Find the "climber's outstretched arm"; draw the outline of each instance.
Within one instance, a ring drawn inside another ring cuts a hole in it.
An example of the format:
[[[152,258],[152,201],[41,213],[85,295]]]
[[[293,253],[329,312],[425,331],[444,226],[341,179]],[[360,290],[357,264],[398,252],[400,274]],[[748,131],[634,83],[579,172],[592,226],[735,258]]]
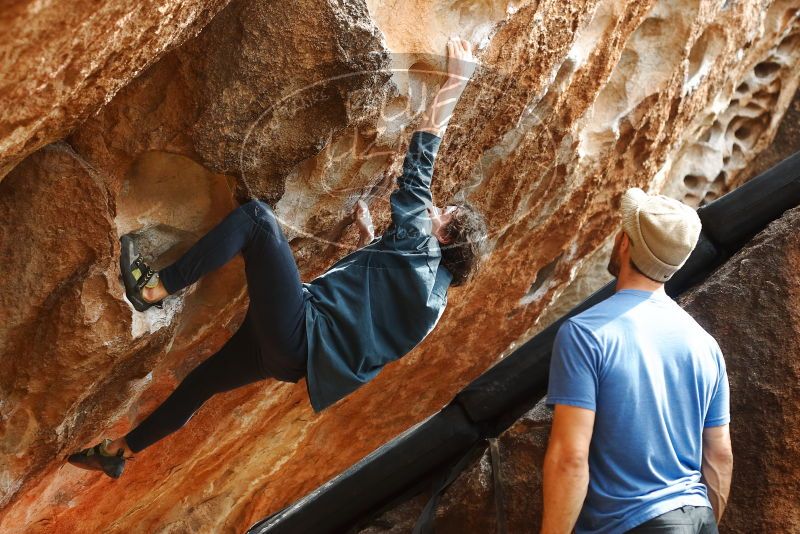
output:
[[[447,47],[448,56],[447,67],[448,74],[445,82],[440,88],[426,110],[421,124],[418,130],[428,132],[441,138],[451,118],[456,105],[476,67],[475,59],[473,55],[471,42],[458,38],[448,40]]]
[[[413,133],[403,165],[403,174],[397,179],[398,187],[392,194],[391,199],[393,225],[384,236],[385,245],[400,248],[413,248],[418,245],[417,240],[422,239],[431,234],[431,219],[428,210],[433,208],[431,189],[431,183],[435,158],[443,135],[455,107],[475,68],[471,43],[461,39],[451,39],[447,44],[448,60],[448,76],[429,105],[417,130]]]

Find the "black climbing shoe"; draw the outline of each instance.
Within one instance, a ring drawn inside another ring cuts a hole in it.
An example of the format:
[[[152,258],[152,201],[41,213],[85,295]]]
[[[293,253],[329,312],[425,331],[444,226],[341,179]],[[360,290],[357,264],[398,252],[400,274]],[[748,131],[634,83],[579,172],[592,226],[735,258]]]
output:
[[[112,440],[104,440],[104,442],[92,447],[73,454],[68,457],[68,462],[77,467],[89,470],[103,471],[108,476],[115,479],[121,476],[125,466],[126,460],[123,456],[123,449],[118,450],[116,454],[109,456],[102,450],[104,444],[108,444]]]
[[[142,290],[156,273],[144,262],[142,257],[138,253],[134,240],[129,235],[125,235],[120,238],[121,245],[120,266],[123,283],[125,287],[127,298],[137,311],[142,312],[153,306],[158,308],[162,308],[162,301],[152,303],[145,300],[142,295]]]

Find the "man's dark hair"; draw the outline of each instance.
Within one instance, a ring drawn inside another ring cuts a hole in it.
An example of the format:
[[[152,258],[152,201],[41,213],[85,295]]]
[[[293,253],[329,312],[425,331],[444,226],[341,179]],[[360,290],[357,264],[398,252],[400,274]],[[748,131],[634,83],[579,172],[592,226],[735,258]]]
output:
[[[442,255],[441,264],[454,276],[450,285],[457,286],[465,284],[477,271],[482,257],[486,249],[486,240],[488,232],[486,223],[482,215],[470,204],[466,202],[458,205],[450,221],[443,229],[443,236],[448,240],[448,244],[441,245]]]

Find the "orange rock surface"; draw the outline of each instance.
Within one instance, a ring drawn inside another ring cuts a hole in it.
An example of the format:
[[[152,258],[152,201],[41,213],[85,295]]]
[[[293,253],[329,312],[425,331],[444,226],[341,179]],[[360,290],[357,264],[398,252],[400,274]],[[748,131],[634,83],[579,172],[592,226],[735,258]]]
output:
[[[235,0],[211,18],[218,5],[183,9],[181,19],[172,5],[128,5],[114,18],[77,17],[81,7],[48,5],[54,14],[38,17],[33,5],[12,12],[38,30],[5,45],[4,65],[38,47],[62,46],[75,65],[106,64],[83,77],[60,78],[56,97],[23,98],[48,82],[63,62],[47,54],[4,92],[3,124],[26,123],[4,139],[1,154],[9,168],[27,155],[0,183],[0,257],[8,277],[0,290],[0,532],[234,532],[293,501],[440,407],[532,328],[616,229],[615,200],[631,184],[665,192],[697,204],[735,187],[740,169],[770,141],[797,86],[800,32],[796,2],[777,0],[767,6],[694,0],[472,1],[417,2],[305,0],[290,3]],[[182,431],[138,455],[118,482],[64,465],[64,456],[105,436],[119,436],[152,410],[193,367],[220,347],[239,324],[247,301],[239,260],[168,300],[164,309],[138,314],[125,302],[117,268],[119,234],[137,232],[157,266],[169,263],[240,200],[255,195],[272,203],[292,244],[305,280],[317,275],[354,245],[354,231],[342,222],[360,196],[371,204],[379,231],[387,219],[386,200],[420,110],[441,80],[442,44],[450,33],[462,33],[479,46],[481,65],[458,106],[437,161],[434,192],[439,202],[466,196],[485,212],[491,228],[491,255],[481,275],[470,286],[450,291],[450,304],[438,328],[413,353],[386,368],[375,381],[321,414],[311,412],[304,386],[264,382],[213,398]],[[205,19],[212,19],[198,35],[164,55],[164,50],[192,34]],[[115,38],[116,21],[141,38]],[[96,48],[69,45],[88,35]]]
[[[0,179],[24,157],[46,144],[61,138],[112,98],[117,92],[166,51],[193,36],[226,5],[229,0],[200,0],[184,2],[173,0],[148,0],[137,2],[118,0],[99,3],[88,0],[71,1],[67,6],[59,1],[26,1],[5,3],[0,13],[0,25],[4,30],[4,37],[0,43],[0,62],[2,69],[0,90]]]

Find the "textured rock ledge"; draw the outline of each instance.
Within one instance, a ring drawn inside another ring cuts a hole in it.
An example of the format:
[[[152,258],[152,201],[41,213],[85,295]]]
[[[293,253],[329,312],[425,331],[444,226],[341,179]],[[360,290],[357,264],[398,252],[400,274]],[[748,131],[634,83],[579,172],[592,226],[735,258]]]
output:
[[[234,532],[302,495],[435,410],[532,327],[615,229],[614,200],[629,185],[648,187],[699,203],[737,185],[745,162],[768,144],[798,84],[798,22],[795,2],[777,1],[766,6],[693,0],[542,2],[408,2],[401,14],[387,2],[306,0],[288,3],[235,0],[217,14],[198,36],[157,59],[163,48],[121,43],[120,56],[143,57],[150,66],[138,76],[97,73],[95,82],[115,89],[74,109],[55,98],[49,107],[17,110],[41,118],[63,105],[75,120],[42,125],[40,140],[58,139],[109,95],[114,98],[60,141],[28,155],[0,184],[0,256],[16,281],[0,291],[0,399],[0,531]],[[340,223],[360,195],[371,203],[379,226],[386,223],[386,197],[418,110],[437,83],[442,41],[455,31],[482,43],[482,65],[459,106],[436,165],[436,197],[466,196],[485,211],[493,230],[491,259],[472,286],[451,292],[449,308],[436,331],[412,354],[387,368],[374,382],[323,414],[312,414],[302,384],[261,383],[211,400],[181,433],[140,455],[116,484],[63,465],[63,455],[109,434],[119,435],[152,409],[194,365],[215,351],[239,324],[246,302],[240,262],[234,262],[158,309],[136,315],[123,299],[116,267],[118,234],[134,231],[158,264],[170,261],[244,196],[257,195],[271,201],[286,227],[305,279],[316,275],[353,245],[354,234]],[[13,161],[37,144],[8,153]]]

